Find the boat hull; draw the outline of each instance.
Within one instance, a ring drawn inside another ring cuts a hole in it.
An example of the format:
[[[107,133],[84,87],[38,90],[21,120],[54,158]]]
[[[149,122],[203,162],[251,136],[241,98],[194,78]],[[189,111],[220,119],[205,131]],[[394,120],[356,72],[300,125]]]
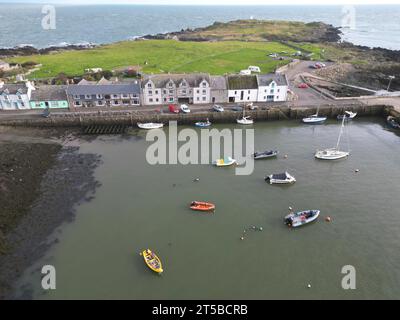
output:
[[[264,159],[273,158],[278,156],[278,151],[273,151],[275,152],[267,153],[254,153],[253,156],[255,160],[260,160]]]
[[[315,221],[317,220],[320,214],[320,210],[307,210],[309,211],[304,211],[296,213],[289,214],[289,215],[285,217],[285,224],[293,228],[297,228]]]
[[[214,204],[205,202],[193,201],[190,205],[190,209],[194,211],[205,212],[214,212],[216,207]]]
[[[349,152],[339,151],[317,151],[317,152],[314,157],[320,160],[337,160],[347,158],[350,154]]]
[[[154,253],[151,250],[147,249],[148,250],[144,250],[141,254],[142,255],[147,266],[154,272],[160,274],[163,272],[162,264],[160,258]]]
[[[163,128],[164,125],[161,123],[139,123],[137,124],[140,129],[150,130],[155,129],[159,129]]]
[[[326,117],[319,117],[317,118],[306,118],[302,119],[302,122],[308,124],[320,124],[324,123],[327,119]]]

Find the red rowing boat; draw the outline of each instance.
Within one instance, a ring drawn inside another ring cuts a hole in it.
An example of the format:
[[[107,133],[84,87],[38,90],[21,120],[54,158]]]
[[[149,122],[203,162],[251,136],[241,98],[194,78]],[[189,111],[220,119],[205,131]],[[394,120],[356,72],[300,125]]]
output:
[[[215,210],[215,205],[211,203],[194,201],[190,204],[190,208],[195,211],[210,212],[216,211]]]

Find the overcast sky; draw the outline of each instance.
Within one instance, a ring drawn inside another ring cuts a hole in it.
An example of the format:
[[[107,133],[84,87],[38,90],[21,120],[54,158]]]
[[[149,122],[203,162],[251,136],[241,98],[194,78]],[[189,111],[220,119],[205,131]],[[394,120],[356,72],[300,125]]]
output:
[[[279,1],[273,0],[13,0],[0,0],[0,2],[6,2],[11,3],[15,2],[34,3],[38,2],[41,3],[52,3],[75,4],[142,4],[185,5],[191,4],[196,5],[202,4],[203,5],[281,5],[286,5],[294,4],[298,5],[302,4],[309,5],[319,5],[334,4],[338,5],[349,4],[359,5],[366,4],[400,4],[400,0],[321,0],[277,0]]]

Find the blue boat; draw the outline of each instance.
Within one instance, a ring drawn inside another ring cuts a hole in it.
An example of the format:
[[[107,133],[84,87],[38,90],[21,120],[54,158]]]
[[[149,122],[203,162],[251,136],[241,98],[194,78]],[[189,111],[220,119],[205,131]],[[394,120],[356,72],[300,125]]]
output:
[[[394,117],[390,116],[387,118],[387,122],[390,127],[394,129],[400,129],[400,125],[396,120]]]
[[[212,123],[207,119],[207,121],[205,122],[199,122],[195,123],[195,126],[198,127],[203,128],[210,127]]]

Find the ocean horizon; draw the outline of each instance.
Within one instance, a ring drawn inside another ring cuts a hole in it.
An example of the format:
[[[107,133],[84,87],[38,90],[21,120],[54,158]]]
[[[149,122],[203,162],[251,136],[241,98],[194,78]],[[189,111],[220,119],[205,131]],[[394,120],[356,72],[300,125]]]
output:
[[[42,28],[42,20],[45,15],[41,12],[44,4],[0,3],[0,47],[5,48],[27,45],[42,48],[53,46],[63,46],[73,44],[104,44],[127,40],[131,40],[145,35],[170,32],[190,28],[204,27],[216,22],[226,22],[239,19],[282,20],[310,22],[321,21],[339,27],[348,22],[348,17],[354,18],[352,28],[343,28],[342,40],[370,47],[380,47],[395,50],[400,50],[400,41],[394,41],[400,38],[400,5],[371,5],[347,7],[337,5],[297,6],[280,5],[276,6],[262,6],[252,5],[248,6],[194,5],[139,5],[129,4],[97,5],[55,4],[56,14],[56,30],[46,30]]]

